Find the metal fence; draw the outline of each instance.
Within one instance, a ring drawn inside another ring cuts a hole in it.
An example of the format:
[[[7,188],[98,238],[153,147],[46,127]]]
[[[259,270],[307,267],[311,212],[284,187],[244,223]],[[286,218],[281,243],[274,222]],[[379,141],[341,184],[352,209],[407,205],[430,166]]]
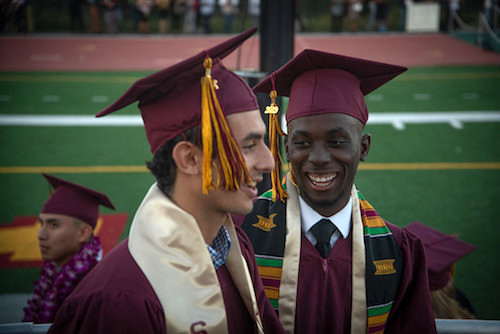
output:
[[[50,328],[50,324],[35,324],[31,322],[26,322],[22,323],[18,323],[0,324],[0,333],[3,334],[43,334],[47,333],[48,329]]]
[[[436,324],[438,334],[492,334],[500,334],[500,320],[466,320],[444,319],[436,319]]]
[[[437,319],[436,322],[437,330],[438,334],[500,334],[500,320],[466,320],[444,319]],[[51,324],[35,324],[28,322],[24,323],[20,323],[0,324],[0,334],[45,334],[48,330]]]

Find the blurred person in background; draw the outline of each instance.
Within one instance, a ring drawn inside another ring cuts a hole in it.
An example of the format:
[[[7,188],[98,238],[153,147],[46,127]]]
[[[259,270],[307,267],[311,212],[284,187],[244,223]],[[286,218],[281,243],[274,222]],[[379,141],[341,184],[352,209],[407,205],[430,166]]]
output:
[[[376,4],[374,0],[369,0],[366,4],[368,8],[369,14],[367,22],[365,27],[366,31],[372,31],[375,25],[376,21],[376,12],[377,8]]]
[[[359,27],[359,21],[363,7],[363,2],[360,0],[347,0],[348,8],[347,10],[348,14],[349,24],[349,28],[351,32],[357,32]]]
[[[186,5],[185,0],[173,0],[171,4],[170,5],[171,9],[172,21],[172,31],[177,34],[183,32],[184,17],[186,10]]]
[[[260,24],[260,0],[248,0],[248,14],[250,18],[250,26],[254,27],[258,27]]]
[[[165,34],[168,30],[167,26],[167,22],[168,12],[171,0],[155,0],[155,4],[158,14],[158,32],[161,34]]]
[[[185,0],[184,3],[185,7],[184,24],[183,32],[186,33],[192,34],[196,32],[197,32],[198,9],[199,7],[198,0]]]
[[[24,33],[28,32],[28,16],[29,4],[27,0],[2,0],[0,3],[0,24],[1,30],[10,33]]]
[[[387,16],[389,11],[390,3],[389,5],[389,0],[375,0],[376,10],[375,17],[375,21],[377,28],[379,32],[386,32],[387,30]]]
[[[73,33],[83,33],[85,30],[83,20],[83,4],[87,2],[84,0],[70,0],[69,2],[70,24],[70,28]]]
[[[136,6],[136,0],[127,0],[127,4],[126,8],[128,9],[128,13],[130,16],[132,20],[132,29],[134,33],[138,33],[138,27],[140,19],[141,14]]]
[[[331,16],[331,26],[330,31],[333,32],[340,32],[342,31],[343,19],[345,15],[346,9],[346,5],[345,0],[331,0],[330,10]]]
[[[171,19],[171,28],[173,33],[181,33],[183,30],[183,16],[186,10],[186,5],[185,0],[155,0],[155,6],[157,10],[158,14],[158,31],[160,34],[164,34],[168,32],[168,17],[172,18]]]
[[[496,18],[499,13],[500,0],[484,0],[482,13],[484,14],[487,21],[490,27],[490,28],[494,29],[498,28],[495,26]]]
[[[118,0],[101,0],[101,3],[103,11],[103,16],[106,28],[106,32],[110,34],[114,34],[118,33],[119,29],[120,8]]]
[[[405,28],[406,23],[407,3],[411,0],[398,0],[399,10],[398,29],[398,31],[405,31],[406,27]]]
[[[44,264],[41,270],[39,280],[35,282],[33,297],[28,301],[28,305],[24,310],[25,314],[23,322],[46,323],[51,323],[54,319],[56,313],[65,299],[98,262],[102,257],[102,247],[98,237],[94,236],[93,233],[98,221],[99,205],[114,209],[113,205],[106,195],[82,186],[47,174],[43,174],[55,191],[44,204],[39,215],[40,228],[38,234],[39,247]]]
[[[199,0],[200,8],[199,6],[200,22],[200,26],[204,34],[209,34],[212,32],[211,25],[211,20],[213,15],[215,11],[216,4],[215,0]]]
[[[136,0],[136,5],[135,5],[138,11],[139,15],[138,29],[139,33],[145,34],[149,33],[150,29],[150,20],[151,12],[153,8],[153,0]]]
[[[101,31],[101,23],[100,0],[88,0],[90,5],[89,10],[89,31],[92,33],[100,33]]]
[[[224,17],[224,29],[225,33],[230,33],[232,32],[232,28],[234,17],[234,16],[238,14],[239,10],[238,5],[239,7],[239,0],[218,0],[218,4],[222,13]]]
[[[454,236],[445,234],[437,230],[418,222],[414,222],[404,228],[421,239],[424,245],[427,259],[429,283],[431,294],[432,305],[435,318],[446,319],[476,319],[477,317],[471,302],[463,292],[456,287],[454,280],[456,262],[476,249],[476,246],[460,240]]]

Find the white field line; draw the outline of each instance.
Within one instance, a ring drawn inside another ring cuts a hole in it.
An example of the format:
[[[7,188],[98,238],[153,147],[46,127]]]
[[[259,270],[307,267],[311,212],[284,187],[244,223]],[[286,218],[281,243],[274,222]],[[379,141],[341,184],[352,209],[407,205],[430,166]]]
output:
[[[449,125],[456,129],[463,129],[463,123],[474,122],[500,122],[500,111],[496,110],[494,111],[485,111],[447,112],[408,112],[386,113],[373,113],[369,115],[368,124],[373,125],[384,125],[388,124],[393,126],[396,130],[404,130],[407,124],[436,124],[440,123]],[[284,118],[282,118],[281,126],[286,132],[286,122]]]
[[[400,113],[374,113],[369,116],[368,124],[392,124],[397,130],[403,130],[406,124],[436,124],[441,123],[448,124],[456,129],[463,129],[463,123],[480,122],[500,122],[500,111],[468,111],[466,112],[422,112]]]
[[[403,130],[407,124],[435,124],[439,123],[448,124],[457,129],[462,129],[463,123],[476,122],[500,122],[500,111],[469,111],[465,112],[412,112],[390,113],[372,113],[369,117],[368,124],[372,125],[383,124],[388,124],[393,125],[396,129]],[[0,126],[89,126],[93,127],[104,126],[143,126],[143,122],[141,116],[137,115],[113,115],[97,118],[92,115],[18,115],[0,114]]]
[[[143,126],[143,122],[141,116],[131,115],[115,115],[98,118],[92,115],[10,115],[2,114],[0,117],[0,126],[59,126],[63,127],[68,126],[89,126],[93,127],[104,126]]]

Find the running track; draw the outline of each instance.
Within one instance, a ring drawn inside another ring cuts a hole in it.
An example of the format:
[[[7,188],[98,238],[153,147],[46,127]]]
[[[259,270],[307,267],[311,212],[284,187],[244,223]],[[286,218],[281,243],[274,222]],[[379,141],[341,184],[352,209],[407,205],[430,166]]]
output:
[[[160,70],[227,39],[229,35],[168,35],[164,36],[152,35],[119,35],[115,36],[99,35],[33,35],[23,36],[0,37],[0,71],[151,71]],[[410,34],[391,33],[387,34],[296,34],[295,39],[295,53],[308,48],[406,66],[473,65],[500,65],[500,54],[484,50],[443,34]],[[240,53],[235,52],[224,61],[228,68],[258,70],[259,66],[259,39],[258,35],[245,42]]]

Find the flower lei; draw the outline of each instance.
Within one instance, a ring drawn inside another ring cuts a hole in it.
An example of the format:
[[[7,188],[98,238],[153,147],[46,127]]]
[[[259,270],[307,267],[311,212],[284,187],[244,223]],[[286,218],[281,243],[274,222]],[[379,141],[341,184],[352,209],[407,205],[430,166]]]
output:
[[[34,283],[35,287],[32,299],[28,300],[28,306],[24,308],[25,315],[23,320],[24,322],[45,323],[52,323],[56,313],[63,301],[73,290],[82,278],[97,264],[102,253],[102,246],[97,236],[93,238],[89,242],[84,244],[81,250],[77,253],[65,264],[60,268],[52,261],[45,262],[41,270],[39,280]]]

